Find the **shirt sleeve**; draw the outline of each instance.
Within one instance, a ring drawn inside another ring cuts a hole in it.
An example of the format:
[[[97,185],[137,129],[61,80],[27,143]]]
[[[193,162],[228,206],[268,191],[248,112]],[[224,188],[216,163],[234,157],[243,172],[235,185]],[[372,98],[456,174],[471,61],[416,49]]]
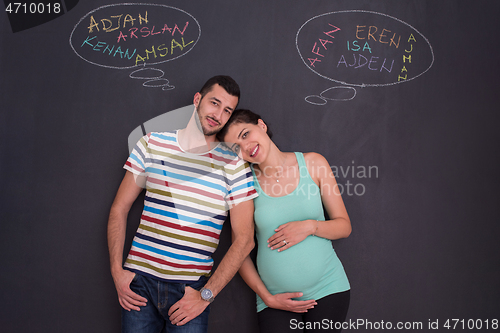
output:
[[[137,143],[127,160],[123,168],[131,172],[136,175],[141,176],[145,175],[147,167],[146,165],[149,158],[149,150],[148,145],[150,134],[149,134],[142,137]]]
[[[231,208],[242,202],[253,199],[258,196],[258,195],[254,187],[254,182],[252,172],[248,163],[237,157],[238,160],[231,174],[228,174],[229,184],[229,190],[226,199],[227,205]]]

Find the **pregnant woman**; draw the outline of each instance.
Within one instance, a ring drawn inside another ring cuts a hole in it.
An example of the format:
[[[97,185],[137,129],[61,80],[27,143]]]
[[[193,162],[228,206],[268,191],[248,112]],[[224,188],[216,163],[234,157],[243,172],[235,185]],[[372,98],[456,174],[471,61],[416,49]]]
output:
[[[218,134],[218,138],[251,164],[256,188],[259,195],[254,201],[255,208],[254,215],[257,244],[257,269],[248,256],[239,271],[243,279],[257,293],[257,307],[260,331],[264,333],[295,332],[340,332],[348,311],[350,296],[350,286],[343,267],[332,246],[331,240],[349,237],[351,230],[351,224],[330,166],[324,157],[317,153],[281,152],[271,139],[270,131],[260,116],[248,110],[235,110],[226,125]],[[328,213],[329,220],[325,220],[323,205]]]

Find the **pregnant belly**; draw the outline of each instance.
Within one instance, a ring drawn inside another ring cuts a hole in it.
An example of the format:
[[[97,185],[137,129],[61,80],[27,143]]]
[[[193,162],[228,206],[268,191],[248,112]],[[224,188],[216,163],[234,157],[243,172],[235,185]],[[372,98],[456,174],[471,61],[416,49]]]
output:
[[[273,294],[285,292],[302,292],[307,293],[307,291],[315,288],[325,273],[325,270],[329,263],[335,255],[331,243],[327,240],[316,237],[308,237],[302,242],[293,246],[286,250],[278,253],[277,250],[271,250],[265,246],[259,246],[257,257],[257,265],[260,276],[269,291]]]

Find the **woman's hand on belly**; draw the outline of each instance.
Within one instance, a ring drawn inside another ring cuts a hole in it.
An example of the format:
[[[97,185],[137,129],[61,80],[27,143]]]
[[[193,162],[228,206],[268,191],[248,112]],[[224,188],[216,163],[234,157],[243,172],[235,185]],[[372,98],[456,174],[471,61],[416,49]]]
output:
[[[270,296],[263,300],[266,305],[271,308],[283,310],[292,312],[301,313],[307,312],[308,310],[313,308],[317,304],[315,300],[308,300],[300,301],[291,299],[294,298],[302,297],[302,293],[298,292],[291,293],[282,293]]]
[[[306,220],[302,221],[295,221],[291,222],[281,225],[275,230],[275,234],[268,239],[268,246],[273,250],[277,249],[279,253],[280,252],[285,250],[303,241],[308,236],[313,234],[315,230],[317,221],[315,220]]]

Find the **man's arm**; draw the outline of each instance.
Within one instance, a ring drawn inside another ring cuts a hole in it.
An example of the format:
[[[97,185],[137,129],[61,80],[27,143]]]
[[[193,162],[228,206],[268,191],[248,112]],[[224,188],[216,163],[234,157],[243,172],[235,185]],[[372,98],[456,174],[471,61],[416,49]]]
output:
[[[111,208],[108,223],[108,229],[107,233],[111,272],[115,285],[121,306],[126,310],[140,310],[139,306],[146,306],[146,299],[135,293],[131,290],[129,286],[135,275],[133,272],[123,269],[122,265],[123,257],[123,252],[126,234],[127,216],[132,205],[143,188],[137,184],[136,180],[137,176],[135,176],[128,170],[123,179]]]
[[[221,291],[237,272],[246,257],[247,257],[254,246],[254,228],[253,215],[254,209],[253,200],[248,200],[237,205],[230,210],[230,216],[232,232],[232,244],[225,255],[217,268],[207,283],[205,287],[212,291],[214,297]],[[183,325],[195,318],[203,312],[209,303],[201,298],[200,292],[188,287],[183,298],[176,303],[170,308],[168,314],[173,325]]]

